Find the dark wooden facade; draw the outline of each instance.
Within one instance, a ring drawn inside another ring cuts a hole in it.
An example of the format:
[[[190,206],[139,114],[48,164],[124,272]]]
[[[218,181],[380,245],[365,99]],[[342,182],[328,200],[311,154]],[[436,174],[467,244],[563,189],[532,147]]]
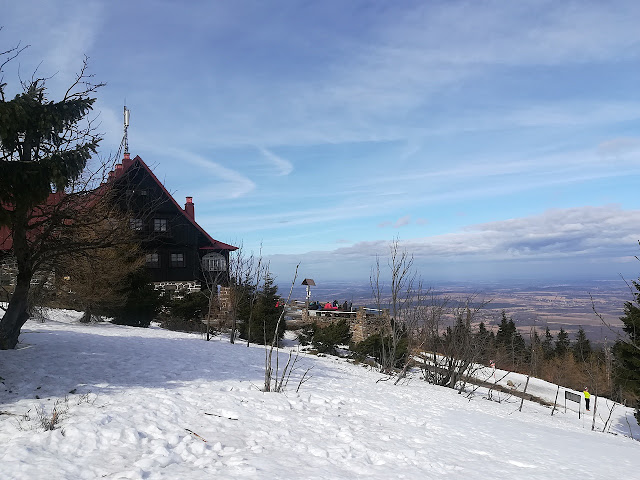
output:
[[[125,153],[125,158],[110,175],[110,179],[118,190],[122,205],[130,214],[130,225],[132,229],[139,231],[141,242],[146,258],[146,268],[153,281],[158,283],[205,282],[207,276],[210,284],[217,285],[228,285],[229,254],[238,248],[213,239],[202,227],[196,223],[192,198],[188,197],[184,208],[180,206],[139,156],[132,159]]]

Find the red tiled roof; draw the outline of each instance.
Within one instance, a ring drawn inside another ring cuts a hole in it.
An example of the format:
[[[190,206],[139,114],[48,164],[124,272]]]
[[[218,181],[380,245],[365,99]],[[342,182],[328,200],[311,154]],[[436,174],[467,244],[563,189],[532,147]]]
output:
[[[0,226],[0,251],[7,251],[11,250],[12,246],[12,239],[9,227],[5,226]]]
[[[63,191],[49,194],[44,204],[37,206],[32,209],[31,216],[29,220],[30,224],[43,218],[37,215],[37,213],[42,213],[45,207],[54,207],[60,203],[65,195]],[[12,249],[13,241],[11,234],[11,230],[9,226],[0,226],[0,252],[7,252]],[[1,207],[5,210],[13,210],[13,205],[4,203]]]

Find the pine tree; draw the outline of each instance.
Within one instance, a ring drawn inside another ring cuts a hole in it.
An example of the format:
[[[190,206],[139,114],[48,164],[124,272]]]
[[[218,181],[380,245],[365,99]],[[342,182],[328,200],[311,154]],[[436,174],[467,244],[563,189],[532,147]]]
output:
[[[73,208],[62,209],[70,186],[75,185],[91,156],[96,153],[100,138],[95,132],[88,118],[95,101],[92,95],[100,85],[91,85],[89,76],[85,74],[86,62],[73,84],[59,102],[48,100],[44,78],[33,78],[22,83],[22,92],[7,100],[7,83],[0,83],[0,226],[6,226],[11,230],[12,250],[18,270],[15,288],[4,316],[0,323],[0,349],[14,348],[17,343],[20,330],[28,318],[28,301],[31,282],[37,271],[53,261],[56,257],[74,247],[74,236],[64,234],[78,226],[69,220],[76,217]],[[1,57],[18,53],[15,49],[0,54],[0,70],[4,64]],[[47,202],[52,194],[56,195],[56,202]]]
[[[525,348],[524,353],[524,362],[530,365],[532,373],[537,374],[539,359],[543,358],[542,347],[542,341],[538,333],[534,328],[532,332],[531,340],[531,344],[529,348]]]
[[[635,298],[634,302],[625,302],[624,307],[624,316],[619,319],[624,323],[623,330],[627,335],[627,339],[616,342],[613,351],[616,362],[616,375],[617,383],[630,392],[635,395],[638,400],[636,407],[636,417],[640,422],[640,283],[633,280],[632,284],[636,291],[633,293]]]
[[[243,323],[240,330],[240,334],[241,338],[247,339],[250,330],[250,337],[248,340],[253,343],[264,344],[271,344],[274,338],[276,332],[276,328],[283,306],[275,306],[279,303],[280,299],[276,292],[278,288],[271,276],[267,275],[261,290],[258,293],[251,319],[251,324],[249,329],[248,320]],[[276,340],[280,340],[283,337],[285,329],[285,322],[283,318],[279,325]]]
[[[591,354],[592,350],[591,345],[582,326],[580,326],[576,336],[576,340],[572,347],[573,355],[577,362],[583,362],[587,361]]]
[[[515,369],[522,359],[526,351],[526,345],[522,336],[518,331],[512,318],[507,318],[505,311],[503,309],[502,314],[501,323],[496,336],[496,345],[509,355],[511,366],[510,368]]]
[[[569,350],[571,345],[569,339],[568,334],[562,327],[558,334],[557,339],[555,343],[555,354],[559,357],[563,357]]]
[[[509,320],[506,315],[504,309],[501,313],[501,322],[496,335],[496,344],[499,346],[506,347],[511,344],[511,339],[515,330],[515,326],[513,322],[509,322]]]
[[[336,347],[339,345],[348,345],[351,341],[351,334],[350,327],[346,319],[341,319],[338,321],[330,324],[324,327],[320,327],[316,324],[313,325],[313,336],[312,343],[315,349],[321,353],[328,353],[334,356],[337,352]]]
[[[126,301],[123,305],[112,310],[107,310],[114,318],[112,323],[140,327],[148,327],[153,319],[158,313],[162,305],[162,301],[159,290],[156,290],[150,276],[144,268],[141,268],[136,271],[128,274],[127,279],[121,286],[122,295],[126,297]]]
[[[547,325],[545,332],[544,338],[541,343],[542,350],[545,360],[548,360],[554,357],[555,353],[553,339],[553,337]]]
[[[516,330],[515,325],[511,319],[510,321],[513,325],[514,332],[512,336],[512,343],[511,347],[513,351],[516,355],[521,356],[526,350],[526,344],[520,332]]]
[[[484,322],[480,322],[478,329],[478,331],[475,335],[475,340],[480,350],[480,362],[487,364],[492,357],[493,359],[495,338],[494,334],[487,329]]]
[[[232,299],[232,303],[234,306],[236,318],[240,321],[240,330],[243,331],[243,325],[246,325],[251,315],[251,299],[255,291],[255,287],[247,281],[241,279],[231,278],[230,284]]]

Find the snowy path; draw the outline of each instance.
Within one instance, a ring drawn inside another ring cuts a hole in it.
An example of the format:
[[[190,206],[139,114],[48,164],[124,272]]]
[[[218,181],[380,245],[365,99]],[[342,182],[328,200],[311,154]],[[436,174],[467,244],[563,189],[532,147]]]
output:
[[[20,340],[31,346],[18,351],[0,352],[0,372],[5,384],[0,390],[0,461],[2,479],[90,479],[269,478],[312,479],[395,478],[418,479],[443,478],[490,479],[634,478],[640,467],[640,443],[625,437],[589,431],[591,426],[570,413],[550,416],[550,409],[526,401],[523,413],[517,412],[518,401],[498,403],[476,398],[471,401],[449,389],[435,387],[416,380],[396,387],[389,382],[376,383],[380,375],[367,369],[332,358],[303,357],[304,368],[314,365],[313,378],[296,393],[293,379],[287,394],[260,393],[264,350],[220,341],[205,342],[197,336],[154,329],[136,329],[105,324],[85,326],[66,321],[28,324]],[[40,405],[50,413],[55,401],[68,396],[68,411],[57,430],[45,432],[35,427],[35,409]],[[30,422],[18,417],[30,410]]]

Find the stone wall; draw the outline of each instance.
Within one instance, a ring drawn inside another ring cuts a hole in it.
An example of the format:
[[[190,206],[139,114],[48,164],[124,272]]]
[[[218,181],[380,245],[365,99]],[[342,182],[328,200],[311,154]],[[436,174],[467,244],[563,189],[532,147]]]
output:
[[[181,298],[186,294],[197,292],[201,291],[201,286],[199,282],[194,280],[195,281],[176,281],[154,282],[154,286],[156,290],[160,290],[164,293],[165,291],[173,297]]]
[[[357,312],[355,321],[350,325],[353,341],[357,343],[364,340],[369,337],[376,334],[383,334],[389,330],[390,321],[389,310],[384,308],[381,313],[368,313],[364,307],[360,307]]]
[[[328,311],[320,311],[319,317],[314,310],[311,314],[305,309],[303,309],[302,316],[303,323],[307,324],[314,323],[321,327],[325,327],[333,323],[343,319],[348,322],[352,336],[352,340],[357,343],[360,342],[373,335],[389,331],[390,318],[388,309],[383,309],[381,313],[368,312],[364,307],[360,307],[356,312]]]
[[[227,287],[221,286],[219,291],[218,300],[219,307],[221,312],[226,313],[230,313],[232,309],[231,300],[231,288]]]

